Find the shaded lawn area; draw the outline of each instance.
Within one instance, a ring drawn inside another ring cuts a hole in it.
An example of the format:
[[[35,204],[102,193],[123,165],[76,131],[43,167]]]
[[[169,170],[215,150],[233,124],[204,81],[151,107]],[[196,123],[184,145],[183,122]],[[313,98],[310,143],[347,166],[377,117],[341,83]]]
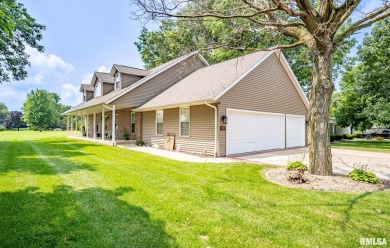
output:
[[[285,188],[266,181],[262,175],[265,166],[244,163],[224,164],[208,164],[180,162],[118,148],[81,141],[66,139],[64,132],[0,132],[0,245],[6,247],[65,247],[275,247],[357,247],[361,237],[390,238],[390,191],[370,193],[332,193]]]
[[[366,151],[379,152],[383,152],[390,153],[390,140],[385,140],[381,141],[375,140],[357,139],[353,139],[355,140],[344,140],[332,143],[331,146],[335,148],[348,149]]]

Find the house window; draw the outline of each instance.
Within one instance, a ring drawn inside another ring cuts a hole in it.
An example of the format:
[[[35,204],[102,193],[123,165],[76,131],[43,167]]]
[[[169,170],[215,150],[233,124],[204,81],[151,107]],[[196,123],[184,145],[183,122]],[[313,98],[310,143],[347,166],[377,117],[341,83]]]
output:
[[[159,135],[163,135],[163,110],[157,110],[156,113],[156,134]]]
[[[85,103],[86,99],[86,91],[84,89],[83,94],[83,100]]]
[[[135,124],[135,120],[136,122],[135,117],[135,112],[131,112],[131,133],[134,134],[135,132],[136,125]]]
[[[187,108],[180,108],[180,136],[189,136],[190,134],[190,109],[189,107]]]
[[[95,84],[94,97],[102,96],[101,95],[101,90],[102,92],[101,87],[101,82],[99,81]]]
[[[115,89],[119,89],[120,87],[120,74],[118,71],[115,75],[114,81],[115,83]]]

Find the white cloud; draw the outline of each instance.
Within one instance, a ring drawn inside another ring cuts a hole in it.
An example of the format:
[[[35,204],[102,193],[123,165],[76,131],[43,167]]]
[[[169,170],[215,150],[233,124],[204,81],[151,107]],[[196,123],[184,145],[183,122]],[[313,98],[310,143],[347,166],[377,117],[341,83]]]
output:
[[[61,102],[66,105],[70,105],[73,106],[81,102],[81,95],[79,91],[79,87],[77,87],[72,84],[68,83],[65,83],[61,85],[60,95],[61,99]]]
[[[0,99],[4,100],[6,101],[4,101],[9,111],[13,111],[16,110],[20,111],[21,110],[21,106],[23,103],[27,98],[27,92],[31,91],[30,90],[30,88],[28,91],[24,90],[15,89],[14,87],[3,84],[4,85],[0,85]]]
[[[42,74],[38,73],[34,76],[34,79],[33,79],[36,85],[37,83],[38,85],[41,84],[44,77]]]
[[[27,46],[26,49],[26,53],[30,55],[29,60],[31,63],[32,68],[34,69],[34,68],[40,71],[46,72],[50,72],[52,70],[59,70],[65,73],[69,73],[74,69],[72,64],[66,62],[60,57],[54,54],[51,54],[47,55],[43,53],[40,53],[37,49]]]
[[[92,73],[85,73],[87,74],[83,74],[82,77],[82,82],[80,83],[85,84],[90,84],[92,79],[93,75]]]
[[[108,73],[111,71],[103,65],[101,66],[96,70],[99,72],[103,72]]]

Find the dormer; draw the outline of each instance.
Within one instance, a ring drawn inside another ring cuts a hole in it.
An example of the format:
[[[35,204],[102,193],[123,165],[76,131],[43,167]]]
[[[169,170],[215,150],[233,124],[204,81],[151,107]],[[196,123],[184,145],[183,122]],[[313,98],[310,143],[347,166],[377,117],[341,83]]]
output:
[[[80,89],[79,91],[83,93],[83,102],[85,102],[91,100],[94,96],[94,87],[90,86],[92,85],[85,84],[81,84]]]
[[[132,67],[115,64],[114,64],[110,72],[110,76],[114,78],[114,90],[119,90],[129,86],[138,81],[144,77],[150,74],[150,72],[146,70]]]
[[[90,86],[94,88],[94,98],[104,95],[105,95],[113,91],[114,89],[114,78],[112,77],[107,73],[99,72],[95,72],[92,78]]]

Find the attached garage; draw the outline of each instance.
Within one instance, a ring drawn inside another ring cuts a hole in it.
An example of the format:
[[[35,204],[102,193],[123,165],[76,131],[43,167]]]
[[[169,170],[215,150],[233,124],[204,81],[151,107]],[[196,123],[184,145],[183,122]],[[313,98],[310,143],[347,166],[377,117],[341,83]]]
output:
[[[288,115],[277,113],[272,113],[231,109],[227,109],[227,114],[229,121],[226,127],[226,151],[227,155],[269,150],[303,146],[305,145],[305,116],[293,115]]]

